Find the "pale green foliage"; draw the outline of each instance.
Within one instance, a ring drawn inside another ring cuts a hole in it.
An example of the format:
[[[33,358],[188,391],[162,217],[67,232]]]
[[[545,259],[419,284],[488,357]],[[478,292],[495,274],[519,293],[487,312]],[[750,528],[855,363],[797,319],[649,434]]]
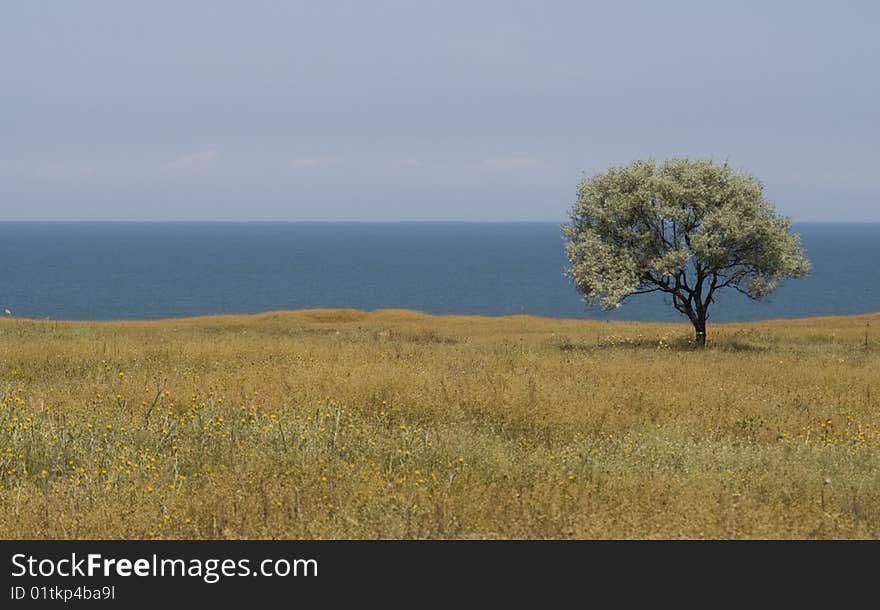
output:
[[[695,323],[705,324],[708,307],[719,289],[730,287],[759,300],[774,290],[780,279],[807,276],[811,266],[802,250],[798,236],[792,233],[790,219],[780,216],[765,199],[761,185],[754,177],[706,160],[672,159],[659,164],[649,160],[611,169],[578,183],[577,202],[571,212],[571,223],[563,226],[567,255],[571,265],[566,272],[587,301],[608,308],[618,307],[630,295],[659,291],[671,295],[675,307]]]

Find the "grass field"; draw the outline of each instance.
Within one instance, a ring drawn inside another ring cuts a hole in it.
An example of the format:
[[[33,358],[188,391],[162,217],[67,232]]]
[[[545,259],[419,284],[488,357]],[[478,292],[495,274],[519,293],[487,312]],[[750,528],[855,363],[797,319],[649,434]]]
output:
[[[5,319],[0,328],[0,538],[745,538],[880,537],[880,315],[711,326],[709,350],[692,351],[690,326],[553,320],[528,317],[437,317],[404,311],[320,310],[152,322],[88,323]]]

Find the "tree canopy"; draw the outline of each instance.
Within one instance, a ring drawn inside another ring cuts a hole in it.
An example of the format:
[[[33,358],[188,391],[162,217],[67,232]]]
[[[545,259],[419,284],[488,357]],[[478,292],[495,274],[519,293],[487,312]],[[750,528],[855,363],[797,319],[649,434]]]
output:
[[[731,289],[759,301],[775,289],[781,279],[807,276],[811,268],[797,235],[792,232],[790,219],[780,216],[764,196],[762,184],[749,174],[737,172],[728,165],[705,160],[671,159],[658,164],[652,160],[641,160],[622,167],[615,167],[579,182],[576,202],[570,213],[570,223],[562,225],[570,267],[565,271],[587,302],[608,309],[619,307],[630,296],[660,291],[670,296],[674,307],[694,324],[698,345],[704,345],[709,306],[714,302],[719,290]]]

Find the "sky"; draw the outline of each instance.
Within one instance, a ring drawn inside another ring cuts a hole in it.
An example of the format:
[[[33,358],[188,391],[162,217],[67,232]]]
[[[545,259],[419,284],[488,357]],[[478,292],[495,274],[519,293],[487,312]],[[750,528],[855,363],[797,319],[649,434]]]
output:
[[[880,2],[692,1],[636,2],[364,1],[347,2],[103,1],[52,2],[31,0],[0,4],[0,220],[415,220],[564,221],[580,178],[640,158],[692,157],[726,161],[760,179],[776,208],[798,221],[880,221]]]

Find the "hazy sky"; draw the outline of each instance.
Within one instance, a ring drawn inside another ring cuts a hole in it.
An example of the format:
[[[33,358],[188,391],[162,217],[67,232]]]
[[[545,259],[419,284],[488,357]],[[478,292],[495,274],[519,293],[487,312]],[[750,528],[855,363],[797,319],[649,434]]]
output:
[[[638,158],[684,156],[725,159],[759,177],[779,209],[799,220],[880,220],[880,2],[666,1],[662,2],[330,1],[291,2],[23,1],[0,4],[0,219],[375,220],[563,220],[574,199],[574,188],[581,175]]]

